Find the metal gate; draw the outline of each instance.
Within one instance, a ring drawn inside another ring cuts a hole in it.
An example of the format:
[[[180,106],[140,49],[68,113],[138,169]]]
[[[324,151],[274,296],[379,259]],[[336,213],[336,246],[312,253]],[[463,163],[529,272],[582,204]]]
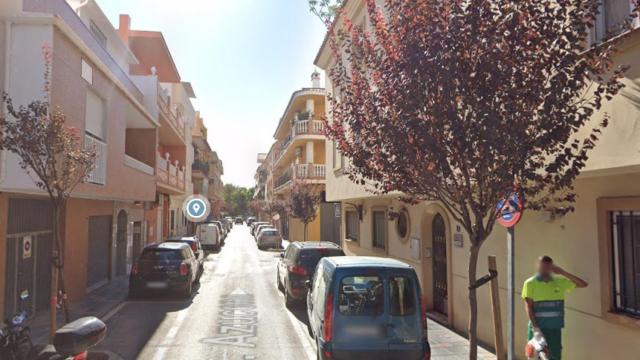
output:
[[[447,286],[447,257],[446,232],[445,223],[443,217],[438,213],[433,220],[432,225],[433,268],[433,284],[434,310],[442,314],[447,314],[447,299],[448,295]]]
[[[320,203],[320,215],[321,229],[320,233],[321,237],[321,241],[327,241],[339,244],[341,243],[340,239],[341,213],[341,203]]]
[[[88,264],[87,287],[89,291],[93,290],[105,284],[109,280],[110,258],[108,255],[110,252],[112,220],[112,216],[94,216],[89,218]]]
[[[116,245],[116,276],[123,276],[127,274],[127,214],[123,209],[118,213],[117,222]]]
[[[9,316],[21,309],[34,312],[48,308],[50,292],[52,237],[52,210],[48,201],[36,199],[9,199],[9,205],[6,249],[5,300],[5,315]],[[29,292],[29,299],[25,302],[20,301],[20,294],[25,290]]]

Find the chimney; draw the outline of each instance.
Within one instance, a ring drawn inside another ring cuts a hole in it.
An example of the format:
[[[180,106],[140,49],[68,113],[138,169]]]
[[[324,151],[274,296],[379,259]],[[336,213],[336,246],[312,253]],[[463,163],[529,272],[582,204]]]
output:
[[[316,70],[312,73],[311,77],[312,83],[312,88],[319,88],[321,87],[320,82],[320,73]]]
[[[119,17],[119,23],[118,34],[122,41],[128,46],[129,33],[131,28],[131,17],[127,14],[121,14]]]

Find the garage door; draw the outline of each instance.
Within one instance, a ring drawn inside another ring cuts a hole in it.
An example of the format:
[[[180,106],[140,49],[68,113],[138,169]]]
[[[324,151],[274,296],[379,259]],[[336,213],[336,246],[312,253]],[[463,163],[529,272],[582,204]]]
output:
[[[109,275],[110,249],[112,220],[112,216],[97,216],[93,217],[89,217],[89,234],[87,287],[90,291],[102,285],[108,281]]]

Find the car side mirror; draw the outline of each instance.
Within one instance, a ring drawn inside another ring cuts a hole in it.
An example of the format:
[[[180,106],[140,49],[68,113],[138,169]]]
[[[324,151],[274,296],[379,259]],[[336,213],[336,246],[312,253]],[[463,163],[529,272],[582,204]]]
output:
[[[311,290],[312,286],[312,281],[310,280],[306,280],[305,283],[306,288],[309,290]]]

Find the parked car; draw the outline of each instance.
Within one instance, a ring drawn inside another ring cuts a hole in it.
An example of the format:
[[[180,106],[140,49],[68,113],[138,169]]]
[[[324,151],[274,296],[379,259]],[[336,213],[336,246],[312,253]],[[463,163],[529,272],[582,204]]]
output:
[[[166,239],[165,242],[175,242],[184,243],[189,245],[195,256],[197,260],[199,265],[199,270],[200,274],[204,270],[204,266],[205,254],[201,244],[199,238],[194,236],[174,236]]]
[[[267,225],[270,223],[266,222],[253,222],[250,227],[250,231],[251,235],[255,236],[255,233],[258,226],[263,225]]]
[[[253,223],[257,221],[255,217],[251,216],[246,219],[246,222],[247,226],[251,226]]]
[[[141,296],[148,290],[176,291],[186,298],[191,297],[192,287],[199,277],[199,263],[189,245],[179,242],[164,242],[166,243],[148,245],[142,252],[138,260],[134,265],[131,271],[129,282],[129,296],[134,297]]]
[[[244,222],[243,218],[241,217],[236,217],[234,223],[237,224],[242,225]]]
[[[228,233],[231,231],[232,225],[232,221],[226,218],[222,219],[220,221],[224,227],[226,232]]]
[[[258,248],[262,250],[270,248],[282,249],[282,238],[280,234],[277,229],[273,228],[266,227],[258,233],[256,240]]]
[[[273,225],[267,223],[263,224],[257,225],[253,233],[254,237],[254,238],[257,242],[258,235],[262,230],[268,228],[272,229],[276,229]]]
[[[312,280],[306,284],[311,290],[307,297],[310,332],[315,339],[317,346],[317,358],[322,360],[327,359],[349,360],[354,359],[398,359],[417,360],[430,359],[430,348],[426,335],[426,317],[421,305],[421,290],[415,270],[409,265],[393,259],[384,258],[344,256],[342,257],[327,257],[320,260]]]
[[[281,253],[281,258],[277,267],[277,285],[279,290],[283,291],[286,306],[291,307],[296,302],[306,299],[307,291],[306,283],[312,276],[318,263],[322,258],[330,256],[343,256],[345,255],[341,247],[331,242],[291,242],[285,252]]]
[[[204,250],[208,250],[219,251],[221,247],[221,236],[220,232],[218,228],[215,224],[207,223],[203,223],[198,225],[196,231],[198,239],[200,239],[201,245]]]
[[[213,224],[218,227],[219,231],[221,235],[221,244],[224,245],[226,237],[227,237],[227,232],[223,225],[218,221],[211,221],[206,223]]]

